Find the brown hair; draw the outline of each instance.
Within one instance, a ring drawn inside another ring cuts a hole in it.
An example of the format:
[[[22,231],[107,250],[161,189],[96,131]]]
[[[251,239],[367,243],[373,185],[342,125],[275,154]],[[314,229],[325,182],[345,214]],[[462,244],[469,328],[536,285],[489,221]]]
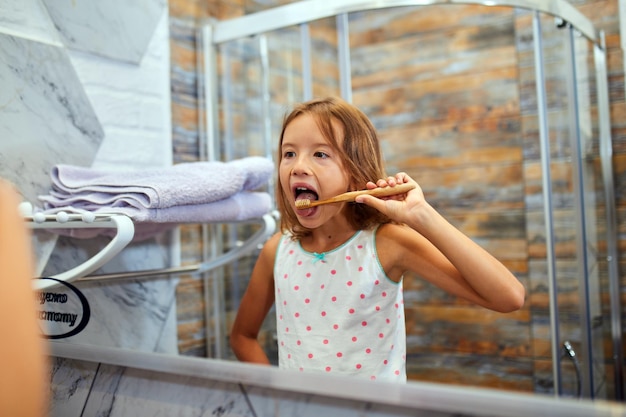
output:
[[[282,157],[281,150],[286,127],[297,117],[307,114],[315,118],[322,134],[335,149],[339,151],[343,165],[347,169],[350,181],[350,186],[355,190],[364,189],[368,181],[375,181],[385,177],[384,166],[377,133],[371,122],[365,114],[354,106],[339,98],[333,97],[312,100],[299,104],[284,118],[278,149],[278,171]],[[283,232],[290,231],[296,239],[308,235],[310,231],[300,225],[290,204],[289,197],[284,194],[280,180],[280,175],[277,175],[278,183],[276,190],[276,197],[278,209],[281,215],[281,228]],[[379,224],[390,222],[389,218],[378,211],[363,204],[349,203],[348,210],[348,221],[357,229],[367,229]],[[333,120],[341,124],[344,136],[342,147],[339,147],[339,142],[332,124]]]

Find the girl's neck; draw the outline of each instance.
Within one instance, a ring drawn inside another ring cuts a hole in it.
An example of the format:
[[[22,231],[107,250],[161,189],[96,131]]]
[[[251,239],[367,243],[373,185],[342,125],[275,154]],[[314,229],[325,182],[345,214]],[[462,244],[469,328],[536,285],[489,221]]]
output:
[[[334,228],[323,227],[312,230],[311,234],[304,237],[300,240],[301,245],[306,251],[320,253],[332,250],[340,246],[352,237],[357,230],[351,227]]]

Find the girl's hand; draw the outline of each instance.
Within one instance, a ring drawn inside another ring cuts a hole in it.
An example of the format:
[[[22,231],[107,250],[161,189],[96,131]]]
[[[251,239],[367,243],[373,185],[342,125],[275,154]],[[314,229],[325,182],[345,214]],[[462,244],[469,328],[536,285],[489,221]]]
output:
[[[395,221],[402,223],[407,223],[413,212],[426,204],[424,197],[423,192],[419,186],[408,174],[401,172],[394,176],[390,176],[385,179],[380,179],[375,182],[368,182],[366,186],[368,190],[380,187],[393,187],[399,184],[412,183],[416,186],[414,189],[406,193],[385,197],[375,197],[367,195],[363,195],[356,198],[355,202],[365,204],[372,207],[386,215]]]

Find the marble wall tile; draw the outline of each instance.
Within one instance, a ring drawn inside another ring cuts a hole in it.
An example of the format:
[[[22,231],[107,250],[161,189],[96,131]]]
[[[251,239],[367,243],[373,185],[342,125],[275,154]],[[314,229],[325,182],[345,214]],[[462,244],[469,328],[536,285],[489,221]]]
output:
[[[167,4],[167,0],[141,0],[130,2],[119,0],[102,2],[62,0],[43,0],[64,44],[69,48],[84,51],[119,60],[137,63],[142,59],[148,44]]]
[[[43,4],[40,0],[0,0],[0,33],[11,34],[60,46],[62,45],[61,41],[57,34],[52,21],[49,16],[47,11]]]
[[[44,7],[40,2],[15,2],[3,0],[0,4],[3,13],[0,22],[0,175],[15,184],[25,200],[37,206],[39,195],[48,193],[50,186],[49,172],[56,163],[90,167],[97,159],[116,160],[110,151],[101,153],[105,134],[101,119],[95,112],[87,92],[96,93],[99,104],[108,90],[113,97],[126,76],[139,77],[138,73],[149,71],[150,76],[139,92],[156,101],[163,89],[168,94],[161,100],[162,106],[143,106],[142,117],[149,121],[150,114],[165,109],[164,116],[168,116],[169,109],[168,54],[159,53],[167,49],[167,20],[163,12],[165,2],[151,2],[159,7],[155,22],[160,24],[157,44],[152,44],[146,60],[148,67],[121,65],[119,61],[109,60],[105,63],[82,56],[74,57],[84,78],[89,81],[86,89],[67,51],[61,44]],[[69,343],[88,343],[176,354],[175,291],[177,280],[162,277],[148,282],[132,281],[79,284],[91,308],[89,322],[81,332],[64,340]],[[33,246],[37,262],[35,276],[53,276],[86,260],[100,250],[110,240],[105,238],[86,240],[63,238],[45,231],[34,231]],[[169,266],[169,234],[138,244],[133,244],[97,272],[112,273]],[[156,125],[150,122],[114,130],[111,139],[136,127],[135,136],[150,136],[152,158],[171,164],[170,123]],[[39,322],[48,334],[66,334],[68,324],[52,323],[44,320]],[[116,127],[124,122],[124,117],[100,110],[108,126]],[[56,287],[52,292],[61,294],[64,288]],[[152,27],[146,35],[149,41],[154,31]],[[109,84],[97,81],[98,76],[106,80]],[[137,30],[146,30],[142,25],[135,25]],[[133,149],[126,144],[127,155]],[[45,310],[52,306],[42,305],[40,309]],[[101,72],[105,65],[109,73]]]
[[[53,406],[50,410],[50,417],[71,417],[105,415],[112,417],[141,416],[222,416],[229,415],[254,417],[259,415],[252,411],[238,384],[196,378],[180,375],[162,374],[130,368],[73,360],[55,358],[51,381]]]
[[[162,277],[155,279],[143,279],[103,281],[76,281],[72,284],[85,296],[89,305],[91,315],[85,328],[77,334],[60,340],[62,342],[127,348],[150,352],[178,353],[176,342],[177,338],[175,322],[176,312],[175,288],[179,280],[169,277]],[[162,242],[152,241],[131,244],[121,253],[101,268],[98,273],[112,273],[162,268],[167,266],[168,255]],[[64,237],[59,239],[45,270],[43,276],[53,276],[57,273],[65,271],[89,258],[107,242],[107,238],[98,238],[86,240],[73,239]],[[84,310],[75,303],[60,304],[44,303],[39,306],[41,311],[51,311],[82,315]],[[48,335],[63,335],[75,328],[67,324],[40,319],[40,324]],[[44,291],[51,294],[65,294],[70,301],[77,299],[72,296],[73,291],[61,286],[57,286]]]
[[[53,400],[50,417],[78,417],[82,415],[105,415],[113,417],[134,415],[149,416],[242,416],[258,417],[287,415],[291,416],[314,417],[325,415],[337,417],[462,417],[470,414],[436,411],[442,404],[425,404],[420,408],[384,404],[346,398],[286,391],[245,384],[163,373],[140,369],[59,358],[53,358],[51,383]],[[335,382],[329,379],[327,383],[336,383],[338,394],[341,390],[341,380]]]
[[[0,34],[0,94],[0,138],[0,176],[14,183],[25,200],[36,204],[38,195],[46,193],[50,186],[49,172],[54,165],[60,163],[90,165],[103,139],[103,130],[79,81],[66,52],[62,47],[4,34]],[[43,268],[54,245],[56,237],[48,235],[35,242],[38,272]]]
[[[255,417],[237,383],[213,381],[181,375],[161,374],[135,369],[104,365],[100,367],[88,401],[85,407],[85,415],[103,415],[124,417],[129,415],[154,416],[221,416],[230,415]]]
[[[0,134],[2,141],[0,152],[0,164],[2,176],[15,183],[26,200],[34,203],[38,195],[48,190],[50,185],[49,172],[52,166],[57,163],[89,164],[103,139],[103,132],[99,122],[65,52],[62,48],[7,35],[0,35],[0,84],[13,87],[0,89],[0,101],[3,105],[0,114]],[[23,177],[28,174],[28,181]]]
[[[98,363],[79,361],[62,358],[51,358],[50,387],[50,401],[49,416],[65,416],[69,417],[80,416],[86,402],[89,397],[91,388],[99,366]]]

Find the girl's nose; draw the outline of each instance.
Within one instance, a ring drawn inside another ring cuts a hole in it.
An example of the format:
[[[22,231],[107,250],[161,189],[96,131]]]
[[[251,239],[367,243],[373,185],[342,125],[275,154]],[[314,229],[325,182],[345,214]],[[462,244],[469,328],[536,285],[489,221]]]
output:
[[[309,175],[310,173],[310,168],[305,158],[301,157],[299,157],[294,160],[294,163],[292,169],[292,175]]]

